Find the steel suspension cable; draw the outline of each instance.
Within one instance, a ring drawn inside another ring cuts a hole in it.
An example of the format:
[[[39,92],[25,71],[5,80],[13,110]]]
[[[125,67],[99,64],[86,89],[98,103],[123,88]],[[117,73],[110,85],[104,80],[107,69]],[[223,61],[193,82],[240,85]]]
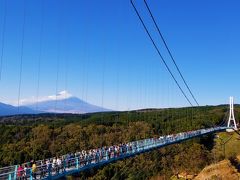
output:
[[[115,123],[114,128],[115,137],[118,132],[117,125],[119,122],[119,118],[120,114],[119,109],[119,68],[117,67],[121,67],[119,65],[119,60],[118,58],[120,54],[118,50],[117,52],[116,49],[120,49],[119,43],[118,41],[115,45],[115,49],[117,56],[115,59],[116,63],[116,97],[115,101],[116,101],[115,107],[116,113],[115,111],[114,125]],[[118,8],[116,12],[117,12],[118,22],[118,26],[116,26],[116,30],[120,28],[121,27],[120,24],[121,24],[120,22],[120,18],[119,20],[120,16],[121,18],[120,13],[122,9],[122,4],[121,2],[119,7],[118,5]],[[118,138],[118,142],[120,141]]]
[[[101,102],[101,106],[103,109],[104,103],[105,91],[106,75],[106,52],[107,52],[106,50],[107,46],[106,33],[105,33],[102,36],[103,40],[104,38],[103,47],[103,57],[102,61],[103,59],[102,70],[102,80],[101,85],[102,85],[101,89],[102,93]],[[101,115],[100,126],[99,126],[101,129],[100,134],[101,132],[101,143],[100,141],[101,147],[103,147],[104,142],[106,146],[106,141],[104,135],[104,120],[105,114],[103,110],[101,113]],[[102,29],[105,32],[106,32],[105,29],[106,31],[106,26],[103,26]]]
[[[56,75],[56,82],[55,87],[56,85],[55,90],[55,97],[56,95],[55,100],[55,106],[54,104],[55,115],[57,115],[56,110],[57,112],[57,105],[58,97],[58,93],[59,79],[59,73],[60,69],[59,71],[60,67],[60,56],[59,58],[60,54],[59,56],[60,51],[59,53],[60,50],[59,49],[60,47],[58,49],[58,55],[56,65],[56,72],[57,70]],[[60,44],[58,45],[60,46]]]
[[[105,86],[105,78],[106,62],[106,54],[105,57],[103,59],[103,65],[102,69],[103,67],[102,71],[103,69],[102,76],[102,92],[101,103],[102,109],[104,105]],[[101,147],[103,147],[103,143],[104,139],[103,137],[104,137],[103,131],[104,125],[103,127],[104,117],[104,112],[102,111],[101,115],[101,119],[100,128],[102,128],[101,131],[101,138],[102,136],[101,141]],[[105,47],[104,49],[104,53],[106,53]],[[106,47],[106,44],[105,45]]]
[[[41,3],[41,13],[40,30],[40,39],[39,52],[38,56],[37,71],[37,82],[36,99],[36,113],[38,112],[39,106],[38,108],[39,102],[39,97],[40,81],[41,66],[42,56],[42,49],[43,39],[42,41],[43,37],[43,32],[44,16],[44,0],[42,0]],[[36,147],[35,145],[35,150],[33,152],[33,159],[36,160],[35,157]],[[33,117],[34,121],[35,126],[36,124],[37,118],[36,114],[34,119]],[[36,140],[35,133],[34,135],[34,141]]]
[[[157,52],[160,58],[164,64],[167,70],[175,82],[181,92],[190,105],[193,106],[193,105],[189,99],[186,94],[181,87],[174,75],[167,64],[165,60],[160,52],[159,48],[158,47],[152,37],[141,16],[138,11],[133,2],[133,0],[130,0],[131,3],[136,13],[144,28],[153,45]]]
[[[5,0],[4,3],[4,11],[3,24],[2,37],[1,46],[1,50],[0,65],[0,82],[2,78],[3,59],[5,44],[5,36],[6,26],[6,22],[7,6],[7,0]]]
[[[43,33],[44,17],[44,0],[43,0],[41,6],[42,6],[41,9],[41,16],[40,31],[40,44],[39,48],[38,63],[37,81],[37,85],[36,100],[36,111],[38,111],[39,96],[40,82],[41,66],[42,57],[42,53],[43,37]]]
[[[58,41],[57,48],[57,57],[55,67],[56,65],[56,73],[55,90],[55,96],[56,94],[55,101],[55,106],[54,108],[55,112],[55,116],[57,116],[57,112],[55,111],[57,111],[58,95],[59,82],[60,66],[60,55],[61,49],[62,37],[63,32],[62,31],[62,27],[63,19],[62,21],[63,12],[60,10],[62,10],[59,6],[59,13],[58,11],[59,15],[57,24],[59,32],[58,30],[58,32],[59,34],[57,38],[58,38],[57,41]]]
[[[58,17],[57,28],[59,35],[58,33],[57,40],[57,56],[55,64],[56,72],[55,89],[55,95],[54,114],[54,120],[57,120],[59,116],[57,115],[57,111],[58,95],[59,82],[60,66],[60,52],[62,40],[62,26],[61,26],[63,22],[62,17],[63,13],[61,8],[59,5],[58,10],[59,15]],[[55,123],[53,123],[53,142],[55,145],[55,134],[56,130]],[[54,152],[54,155],[56,155],[56,152]]]
[[[199,106],[199,104],[192,92],[182,73],[180,69],[175,60],[175,59],[172,54],[169,47],[168,46],[165,39],[162,34],[159,27],[151,10],[146,0],[144,0],[144,2],[153,21],[158,32],[158,33],[160,36],[168,52],[168,53],[170,56],[180,76],[192,97],[196,104]]]
[[[69,59],[69,57],[67,54],[67,57],[65,59],[65,91],[68,92],[68,80],[69,66],[69,61],[68,63]],[[67,100],[68,96],[67,98],[67,93],[65,93],[64,106],[64,114],[66,119],[67,109],[66,108],[68,104]]]
[[[23,59],[23,53],[24,45],[25,35],[25,31],[26,15],[26,0],[24,1],[23,20],[22,32],[21,47],[20,62],[20,66],[19,79],[18,94],[18,112],[19,114],[20,106],[19,108],[20,104],[20,99],[21,91],[22,79]]]

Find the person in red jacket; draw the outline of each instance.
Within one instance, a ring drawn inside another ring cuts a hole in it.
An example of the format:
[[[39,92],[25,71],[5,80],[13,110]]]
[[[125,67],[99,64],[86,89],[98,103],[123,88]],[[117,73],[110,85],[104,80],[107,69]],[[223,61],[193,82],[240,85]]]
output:
[[[24,170],[22,166],[20,164],[19,167],[17,169],[17,178],[18,180],[22,180],[23,178]]]

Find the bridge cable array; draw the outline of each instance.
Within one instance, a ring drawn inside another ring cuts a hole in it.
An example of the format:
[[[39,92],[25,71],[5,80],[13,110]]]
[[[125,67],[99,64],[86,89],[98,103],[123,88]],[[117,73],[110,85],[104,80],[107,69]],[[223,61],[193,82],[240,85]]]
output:
[[[159,27],[151,10],[146,0],[144,0],[144,2],[151,17],[151,19],[152,19],[157,30],[159,35],[161,38],[168,52],[168,53],[170,56],[180,76],[192,97],[197,105],[199,106],[199,104],[192,92],[184,77],[183,76],[183,75],[176,62],[175,59],[172,54],[167,44],[165,39],[162,34]]]
[[[152,43],[158,54],[161,60],[165,66],[167,70],[176,84],[183,95],[190,105],[193,106],[192,102],[190,100],[180,85],[178,81],[172,72],[170,68],[165,60],[162,55],[156,43],[150,33],[141,16],[139,13],[139,12],[133,2],[133,0],[130,0],[131,3],[135,11],[135,12],[144,28],[144,29]]]

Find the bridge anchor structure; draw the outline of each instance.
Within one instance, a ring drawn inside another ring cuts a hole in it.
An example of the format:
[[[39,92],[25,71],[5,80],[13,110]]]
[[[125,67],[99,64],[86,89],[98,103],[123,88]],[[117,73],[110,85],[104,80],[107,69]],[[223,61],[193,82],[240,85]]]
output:
[[[237,126],[234,114],[234,98],[232,97],[230,97],[230,106],[229,117],[227,127],[229,128],[225,130],[228,132],[233,132],[233,131],[238,129]]]

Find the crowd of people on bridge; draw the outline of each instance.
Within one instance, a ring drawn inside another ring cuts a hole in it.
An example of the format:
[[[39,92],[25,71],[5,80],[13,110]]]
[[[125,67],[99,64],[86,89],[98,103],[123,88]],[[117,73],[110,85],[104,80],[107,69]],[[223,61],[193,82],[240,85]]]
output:
[[[48,176],[57,175],[62,172],[69,170],[83,167],[87,165],[94,164],[123,156],[127,154],[129,155],[146,150],[152,148],[158,147],[163,145],[195,136],[205,133],[207,133],[214,130],[214,127],[206,130],[205,129],[169,135],[165,136],[161,136],[157,138],[153,138],[136,141],[127,143],[123,143],[118,145],[114,145],[107,147],[106,145],[105,147],[88,150],[88,151],[84,150],[74,153],[70,153],[65,155],[44,160],[38,161],[39,162],[32,161],[18,166],[17,171],[17,178],[20,180],[26,179],[31,176],[35,179],[42,179]]]

